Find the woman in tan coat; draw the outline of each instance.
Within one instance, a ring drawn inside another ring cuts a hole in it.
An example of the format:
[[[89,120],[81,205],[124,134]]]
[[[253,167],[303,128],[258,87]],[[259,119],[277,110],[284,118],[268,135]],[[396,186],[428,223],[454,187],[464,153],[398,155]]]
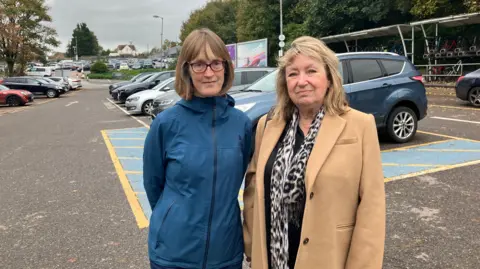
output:
[[[291,47],[280,60],[277,81],[277,104],[270,120],[265,116],[260,119],[256,133],[255,153],[247,172],[244,196],[244,236],[246,256],[254,269],[371,269],[381,269],[383,260],[385,231],[385,196],[381,157],[374,117],[348,107],[338,67],[338,57],[321,41],[311,37],[300,37],[293,42]]]

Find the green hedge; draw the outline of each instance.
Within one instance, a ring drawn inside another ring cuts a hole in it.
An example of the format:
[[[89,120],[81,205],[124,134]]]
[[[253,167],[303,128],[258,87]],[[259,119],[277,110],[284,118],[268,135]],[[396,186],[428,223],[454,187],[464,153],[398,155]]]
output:
[[[96,61],[91,67],[91,73],[102,74],[104,74],[108,72],[108,68],[106,64],[102,62]]]

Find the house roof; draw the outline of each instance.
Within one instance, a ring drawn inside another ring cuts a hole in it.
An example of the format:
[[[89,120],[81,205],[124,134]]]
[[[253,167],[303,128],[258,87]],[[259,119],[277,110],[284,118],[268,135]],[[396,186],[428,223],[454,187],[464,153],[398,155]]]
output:
[[[136,47],[133,45],[118,45],[117,48],[120,52],[122,50],[127,46],[128,46],[134,51],[136,51]]]

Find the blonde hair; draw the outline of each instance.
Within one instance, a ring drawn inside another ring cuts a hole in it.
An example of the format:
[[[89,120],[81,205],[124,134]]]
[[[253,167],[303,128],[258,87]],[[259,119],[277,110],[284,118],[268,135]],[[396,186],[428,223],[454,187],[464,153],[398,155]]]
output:
[[[194,87],[191,78],[189,70],[189,62],[193,60],[200,54],[203,52],[209,60],[215,57],[219,57],[226,61],[224,68],[224,72],[225,76],[220,95],[224,95],[232,86],[234,78],[234,72],[231,58],[226,46],[220,37],[210,30],[206,28],[201,28],[190,33],[184,41],[178,60],[176,68],[176,73],[175,88],[178,95],[187,100],[191,99],[194,91]]]
[[[340,115],[346,112],[348,108],[348,104],[343,86],[341,75],[338,69],[339,65],[339,61],[334,52],[325,45],[321,40],[308,36],[304,36],[296,39],[292,42],[291,47],[279,61],[278,66],[278,71],[276,83],[277,99],[277,104],[275,108],[273,117],[278,119],[283,118],[286,122],[291,118],[294,112],[295,105],[290,98],[288,92],[286,78],[286,67],[291,64],[295,57],[300,54],[312,58],[320,63],[324,66],[330,86],[326,93],[324,100],[324,106],[326,113],[334,115]]]

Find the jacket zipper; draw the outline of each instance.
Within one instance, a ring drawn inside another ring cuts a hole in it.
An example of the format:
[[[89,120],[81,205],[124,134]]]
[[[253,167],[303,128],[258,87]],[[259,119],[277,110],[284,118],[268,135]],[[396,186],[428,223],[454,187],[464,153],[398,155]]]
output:
[[[213,147],[214,151],[214,169],[213,173],[212,194],[210,210],[208,225],[207,233],[206,246],[203,265],[203,269],[205,269],[207,265],[207,263],[209,248],[210,239],[211,225],[213,216],[213,212],[215,201],[215,191],[217,172],[217,159],[216,138],[215,130],[216,116],[216,104],[215,102],[213,107],[212,126]]]

